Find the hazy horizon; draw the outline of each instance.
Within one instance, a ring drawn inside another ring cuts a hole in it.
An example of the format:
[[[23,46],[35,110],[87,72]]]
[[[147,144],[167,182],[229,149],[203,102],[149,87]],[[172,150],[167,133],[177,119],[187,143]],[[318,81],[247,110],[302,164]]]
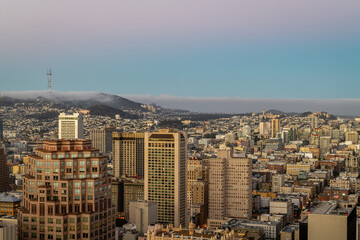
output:
[[[220,97],[203,98],[199,97],[183,97],[167,95],[154,96],[150,95],[138,95],[114,94],[139,103],[150,104],[154,103],[164,108],[170,108],[186,110],[194,112],[211,113],[239,113],[260,112],[263,110],[277,110],[289,113],[294,112],[300,113],[310,111],[314,112],[318,110],[330,113],[330,114],[348,116],[360,116],[360,98],[356,99],[312,99],[290,98],[242,98]],[[2,91],[1,95],[15,98],[26,99],[30,98],[43,97],[47,98],[51,97],[60,100],[86,100],[95,97],[101,102],[111,101],[111,98],[106,98],[99,92],[94,91],[84,92],[71,91],[67,92],[55,91],[50,92],[45,90],[34,90],[30,91]]]

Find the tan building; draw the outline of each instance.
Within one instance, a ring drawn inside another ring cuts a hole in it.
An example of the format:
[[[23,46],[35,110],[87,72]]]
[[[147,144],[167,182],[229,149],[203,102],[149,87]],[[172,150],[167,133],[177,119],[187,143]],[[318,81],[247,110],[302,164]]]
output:
[[[274,192],[279,193],[281,188],[282,186],[283,188],[285,181],[284,176],[283,174],[279,174],[277,175],[273,175],[272,178],[272,192]]]
[[[276,133],[280,131],[280,119],[276,118],[272,118],[274,119],[271,119],[271,136],[272,138],[276,137]]]
[[[317,240],[321,239],[332,240],[345,240],[356,239],[356,212],[355,208],[340,208],[336,202],[325,202],[320,204],[308,214],[308,240]]]
[[[357,144],[359,139],[359,136],[357,132],[346,132],[345,135],[345,141],[350,141],[354,144]]]
[[[5,192],[9,190],[9,168],[7,164],[7,161],[4,149],[2,147],[0,141],[0,192]]]
[[[304,164],[300,163],[298,164],[287,164],[287,172],[285,172],[289,175],[298,176],[301,170],[302,171],[308,173],[310,173],[312,167],[311,164]]]
[[[135,225],[137,230],[141,233],[146,233],[150,224],[155,224],[157,221],[157,205],[151,202],[150,202],[143,200],[139,200],[137,201],[131,201],[130,204],[130,212],[129,223],[130,223]]]
[[[38,148],[33,155],[29,155],[29,174],[24,176],[23,191],[23,207],[18,208],[19,232],[19,237],[24,240],[29,239],[115,239],[115,209],[111,201],[111,180],[106,171],[107,167],[107,158],[101,155],[97,149],[92,149],[90,140],[45,140],[42,148]]]
[[[188,216],[192,217],[197,216],[198,220],[195,224],[202,225],[206,224],[208,216],[208,170],[205,161],[200,158],[194,157],[190,157],[187,162],[187,168],[188,172],[187,177],[187,200]]]
[[[60,114],[58,118],[58,138],[61,139],[82,139],[83,137],[83,115],[80,113],[66,114],[68,113],[60,113]]]
[[[186,203],[187,199],[186,194],[187,169],[186,136],[184,133],[171,130],[160,130],[159,132],[149,133],[145,133],[145,200],[153,202],[157,204],[158,214],[158,223],[169,223],[179,227],[180,224],[185,227],[186,213]]]
[[[18,239],[17,232],[17,224],[6,221],[5,222],[0,220],[0,240],[16,240]]]
[[[292,202],[291,201],[291,200],[279,198],[274,198],[270,203],[270,211],[269,209],[270,214],[281,214],[286,216],[286,223],[292,223],[294,219],[294,207]]]
[[[99,150],[102,153],[110,153],[112,150],[112,134],[115,129],[114,128],[104,127],[106,128],[98,129],[91,129],[90,134],[90,138],[92,142],[92,147]]]
[[[223,219],[226,217],[231,217],[245,219],[251,219],[252,215],[252,161],[251,159],[239,157],[230,150],[218,151],[218,158],[214,159],[210,159],[206,162],[209,168],[209,218],[214,219]]]
[[[299,226],[288,226],[281,230],[280,235],[280,240],[300,240],[300,230]]]
[[[137,176],[144,177],[144,139],[145,133],[113,133],[113,151],[114,177],[119,178],[123,176]]]
[[[0,193],[0,214],[3,215],[12,216],[16,217],[17,212],[17,208],[19,208],[21,203],[22,199],[18,198],[7,193]]]

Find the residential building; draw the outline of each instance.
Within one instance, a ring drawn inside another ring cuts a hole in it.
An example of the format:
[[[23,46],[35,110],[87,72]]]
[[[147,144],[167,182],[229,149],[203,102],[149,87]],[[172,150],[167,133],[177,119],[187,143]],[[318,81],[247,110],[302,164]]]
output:
[[[29,156],[29,174],[24,176],[23,193],[23,207],[18,208],[19,236],[22,240],[33,239],[115,239],[115,208],[111,200],[111,177],[106,173],[107,163],[107,157],[101,155],[97,149],[93,149],[90,140],[45,140],[42,148],[36,149],[34,154]]]
[[[239,157],[232,151],[227,149],[227,150],[218,151],[218,157],[207,161],[207,164],[209,168],[209,218],[214,219],[223,219],[226,217],[230,217],[246,219],[251,219],[252,215],[252,160],[244,157]]]

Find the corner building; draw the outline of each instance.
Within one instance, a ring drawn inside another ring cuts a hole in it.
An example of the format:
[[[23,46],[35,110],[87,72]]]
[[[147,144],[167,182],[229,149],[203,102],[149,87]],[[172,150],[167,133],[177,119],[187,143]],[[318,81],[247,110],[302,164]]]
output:
[[[185,226],[186,214],[186,204],[187,200],[186,195],[187,170],[186,143],[186,137],[184,133],[176,132],[169,130],[160,130],[159,132],[149,133],[145,133],[145,174],[144,185],[145,183],[144,194],[145,200],[147,200],[157,204],[157,214],[159,223]]]
[[[89,239],[102,240],[115,239],[115,209],[111,201],[111,178],[106,172],[107,158],[99,154],[99,150],[91,148],[91,140],[51,140],[44,141],[43,148],[36,150],[34,155],[29,155],[29,174],[24,176],[23,193],[23,207],[18,209],[18,229],[19,239],[55,239],[59,240],[76,239]]]

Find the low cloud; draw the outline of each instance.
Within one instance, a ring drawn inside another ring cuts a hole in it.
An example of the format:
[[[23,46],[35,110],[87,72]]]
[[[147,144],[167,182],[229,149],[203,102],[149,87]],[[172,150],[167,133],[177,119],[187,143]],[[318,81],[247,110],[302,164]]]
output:
[[[181,97],[166,95],[157,96],[145,95],[121,95],[124,97],[134,101],[150,104],[155,103],[160,106],[166,108],[175,108],[198,112],[216,113],[214,112],[232,113],[259,112],[263,110],[275,109],[285,112],[296,112],[317,111],[317,110],[326,112],[337,115],[343,115],[356,116],[360,115],[360,99],[299,99],[253,98],[217,98]]]

